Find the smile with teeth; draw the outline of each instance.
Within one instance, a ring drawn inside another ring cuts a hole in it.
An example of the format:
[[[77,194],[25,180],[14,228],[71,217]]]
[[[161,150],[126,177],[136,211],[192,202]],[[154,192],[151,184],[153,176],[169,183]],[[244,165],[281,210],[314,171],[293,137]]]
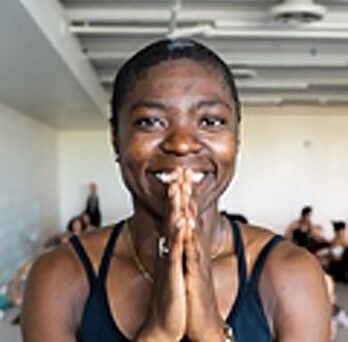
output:
[[[173,182],[177,179],[177,175],[173,172],[157,172],[156,174],[155,172],[155,177],[164,184],[169,184]],[[198,172],[193,172],[191,177],[192,183],[197,184],[201,182],[205,176],[205,174],[206,173],[197,171]]]

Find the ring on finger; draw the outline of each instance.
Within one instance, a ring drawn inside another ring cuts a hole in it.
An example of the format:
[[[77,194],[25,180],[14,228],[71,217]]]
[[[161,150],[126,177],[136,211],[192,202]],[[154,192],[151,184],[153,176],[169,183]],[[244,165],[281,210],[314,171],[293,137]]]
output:
[[[165,256],[169,254],[170,250],[167,244],[167,238],[163,236],[160,236],[158,240],[158,254],[161,259],[165,257]]]

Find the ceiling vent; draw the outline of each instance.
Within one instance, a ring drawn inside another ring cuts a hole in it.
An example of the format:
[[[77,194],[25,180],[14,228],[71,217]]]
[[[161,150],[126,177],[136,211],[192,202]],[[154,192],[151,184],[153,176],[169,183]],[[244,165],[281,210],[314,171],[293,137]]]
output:
[[[284,22],[309,23],[321,20],[326,12],[326,8],[323,6],[314,3],[313,0],[285,0],[282,4],[276,5],[271,8],[271,13],[276,20]]]

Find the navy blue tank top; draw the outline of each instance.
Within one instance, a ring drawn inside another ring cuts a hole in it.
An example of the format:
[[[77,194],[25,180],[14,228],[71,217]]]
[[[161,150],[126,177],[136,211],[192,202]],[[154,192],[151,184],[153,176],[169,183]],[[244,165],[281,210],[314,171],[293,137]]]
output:
[[[235,248],[238,260],[239,284],[238,293],[234,304],[226,320],[227,323],[233,328],[236,340],[239,342],[269,342],[273,341],[271,333],[262,305],[261,299],[258,292],[258,283],[263,266],[269,253],[282,238],[280,235],[273,236],[260,252],[249,279],[247,277],[247,269],[244,248],[239,227],[236,222],[231,222],[234,238]],[[108,303],[105,282],[112,253],[118,235],[124,222],[117,223],[112,231],[101,262],[99,271],[97,276],[94,271],[90,260],[78,237],[74,236],[69,239],[86,271],[90,287],[89,294],[82,315],[80,326],[77,332],[77,340],[80,342],[129,342],[129,340],[119,329],[113,319],[111,311]],[[186,337],[182,341],[189,341]]]

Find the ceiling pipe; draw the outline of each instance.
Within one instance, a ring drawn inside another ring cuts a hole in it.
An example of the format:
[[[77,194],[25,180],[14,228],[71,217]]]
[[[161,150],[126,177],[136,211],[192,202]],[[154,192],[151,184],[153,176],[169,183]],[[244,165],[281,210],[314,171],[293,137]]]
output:
[[[321,5],[315,4],[313,0],[284,0],[281,4],[273,6],[270,10],[270,12],[277,21],[295,23],[309,23],[316,22],[322,20],[326,12],[326,8]]]
[[[174,0],[173,3],[172,9],[171,10],[171,14],[169,22],[168,31],[168,37],[172,37],[173,36],[175,32],[177,27],[179,11],[181,10],[181,6],[182,2],[181,0]]]

